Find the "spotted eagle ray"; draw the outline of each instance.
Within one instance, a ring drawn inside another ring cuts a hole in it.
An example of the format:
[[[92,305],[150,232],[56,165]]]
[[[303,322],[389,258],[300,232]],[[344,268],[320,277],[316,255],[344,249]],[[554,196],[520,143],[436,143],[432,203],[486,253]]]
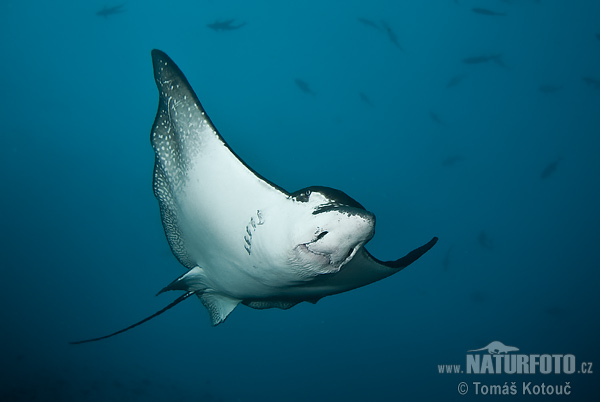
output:
[[[153,190],[159,204],[163,227],[173,255],[189,270],[158,293],[176,290],[185,292],[165,308],[128,327],[108,335],[72,343],[76,344],[101,340],[129,330],[159,315],[191,296],[196,295],[207,309],[213,325],[222,323],[239,303],[256,309],[277,308],[287,309],[303,301],[315,303],[323,297],[352,290],[380,280],[398,272],[422,256],[438,241],[437,237],[395,261],[381,261],[370,254],[363,246],[374,236],[375,216],[356,201],[340,190],[316,186],[290,193],[256,173],[234,153],[214,126],[182,72],[166,54],[154,49],[152,55],[155,79],[159,93],[158,111],[151,132],[151,141],[155,154]]]

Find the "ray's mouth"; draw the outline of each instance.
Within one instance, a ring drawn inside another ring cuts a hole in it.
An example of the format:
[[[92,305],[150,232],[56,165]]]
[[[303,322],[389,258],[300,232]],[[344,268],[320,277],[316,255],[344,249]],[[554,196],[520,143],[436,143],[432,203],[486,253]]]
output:
[[[341,262],[341,266],[342,266],[349,262],[355,255],[361,245],[362,244],[358,244],[358,245],[351,247],[350,248],[347,255],[346,255],[345,259]]]
[[[338,261],[334,261],[331,253],[326,253],[317,251],[310,248],[310,245],[314,242],[310,242],[306,243],[298,244],[298,248],[302,251],[318,257],[323,259],[328,265],[333,266],[339,269],[353,258],[360,245],[358,245],[351,247],[343,260]]]
[[[318,252],[318,251],[313,250],[308,246],[313,243],[311,242],[307,242],[309,243],[302,243],[297,246],[300,250],[300,251],[317,256],[327,261],[330,265],[332,264],[331,255],[327,253]]]

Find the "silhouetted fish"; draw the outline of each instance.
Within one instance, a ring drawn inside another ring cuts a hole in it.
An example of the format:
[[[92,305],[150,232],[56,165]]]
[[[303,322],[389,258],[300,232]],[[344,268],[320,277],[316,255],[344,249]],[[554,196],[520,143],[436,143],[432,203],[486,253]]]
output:
[[[365,103],[371,106],[372,106],[372,104],[370,100],[367,96],[367,95],[362,92],[360,92],[359,95],[360,99]]]
[[[489,62],[492,58],[492,56],[484,55],[486,56],[480,56],[468,57],[463,59],[463,63],[468,64],[478,64],[485,63]]]
[[[488,9],[482,8],[472,8],[472,11],[475,13],[488,16],[505,16],[508,14],[496,12]]]
[[[500,0],[503,2],[509,4],[522,3],[531,2],[539,4],[542,1],[538,0]]]
[[[398,39],[396,35],[391,28],[385,21],[381,21],[381,24],[385,32],[387,33],[388,37],[393,44],[398,48],[403,51],[404,50],[399,43]]]
[[[308,83],[300,79],[295,79],[295,82],[296,84],[302,92],[309,94],[313,96],[316,96],[316,94],[310,87]]]
[[[359,16],[358,21],[367,26],[370,27],[380,30],[382,29],[381,27],[377,25],[377,23],[371,20],[361,17],[360,18]]]
[[[553,305],[554,306],[549,306],[544,309],[544,313],[545,312],[550,315],[555,317],[559,317],[563,315],[565,313],[564,309],[559,306]]]
[[[444,271],[448,271],[449,266],[451,261],[451,254],[453,247],[451,246],[447,251],[442,262],[442,264]]]
[[[582,77],[582,80],[588,84],[590,86],[595,89],[600,89],[600,80],[594,78],[588,77]]]
[[[463,63],[468,64],[479,64],[486,63],[492,61],[504,68],[508,69],[504,63],[502,59],[502,54],[496,54],[494,55],[484,55],[480,56],[468,57],[463,59]]]
[[[549,177],[554,174],[562,158],[557,158],[557,159],[549,163],[543,170],[540,175],[540,179],[545,179]]]
[[[237,25],[231,25],[235,22],[234,18],[229,20],[223,21],[216,21],[207,25],[207,27],[216,31],[226,31],[235,30],[240,28],[246,24],[245,22],[241,23]]]
[[[551,84],[547,84],[543,85],[540,85],[538,89],[540,92],[548,94],[555,93],[562,89],[562,86],[550,85]]]
[[[491,238],[487,235],[485,231],[482,230],[479,234],[478,237],[478,241],[481,247],[487,249],[491,250],[493,247]]]
[[[444,126],[445,126],[445,122],[442,120],[438,114],[432,111],[429,111],[429,115],[432,121],[439,125]]]
[[[124,12],[123,8],[123,4],[115,6],[110,7],[106,6],[105,6],[100,10],[96,12],[96,15],[106,18],[109,16]]]
[[[446,88],[450,88],[455,86],[462,82],[466,75],[462,74],[460,74],[451,78],[446,85]]]
[[[471,292],[470,292],[469,296],[472,302],[477,303],[482,303],[486,301],[487,299],[486,294],[480,291],[473,291]]]
[[[453,155],[445,158],[442,162],[442,166],[447,167],[453,166],[455,165],[459,162],[463,161],[465,158],[459,155]]]

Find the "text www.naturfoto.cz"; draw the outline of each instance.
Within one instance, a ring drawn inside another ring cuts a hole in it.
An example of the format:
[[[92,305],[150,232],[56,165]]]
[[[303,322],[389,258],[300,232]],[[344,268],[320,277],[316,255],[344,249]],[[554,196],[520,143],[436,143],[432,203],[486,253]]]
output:
[[[450,374],[457,374],[461,373],[461,365],[438,365],[438,373],[443,374],[445,373]]]

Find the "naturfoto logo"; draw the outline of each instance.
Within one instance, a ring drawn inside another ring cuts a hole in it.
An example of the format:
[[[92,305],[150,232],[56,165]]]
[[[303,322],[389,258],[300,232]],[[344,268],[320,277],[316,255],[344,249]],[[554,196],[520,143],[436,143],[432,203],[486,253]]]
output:
[[[508,346],[499,341],[494,341],[484,347],[467,351],[466,360],[466,374],[535,374],[539,373],[544,374],[573,374],[576,369],[576,360],[574,355],[570,354],[515,354],[510,352],[518,352],[519,348],[512,346]],[[472,352],[482,352],[487,350],[487,354],[483,353],[469,353]]]
[[[523,354],[518,347],[506,345],[499,341],[494,341],[483,347],[468,350],[466,354],[466,367],[461,364],[438,364],[438,373],[462,376],[476,374],[521,374],[525,377],[516,376],[509,381],[501,376],[469,376],[470,381],[463,377],[458,384],[456,389],[460,395],[465,395],[470,392],[477,395],[570,395],[572,391],[570,381],[559,381],[559,377],[545,377],[542,381],[539,377],[529,376],[527,374],[563,374],[588,375],[593,374],[593,364],[589,361],[581,361],[577,363],[574,354]],[[490,383],[485,383],[484,379],[488,379]]]

